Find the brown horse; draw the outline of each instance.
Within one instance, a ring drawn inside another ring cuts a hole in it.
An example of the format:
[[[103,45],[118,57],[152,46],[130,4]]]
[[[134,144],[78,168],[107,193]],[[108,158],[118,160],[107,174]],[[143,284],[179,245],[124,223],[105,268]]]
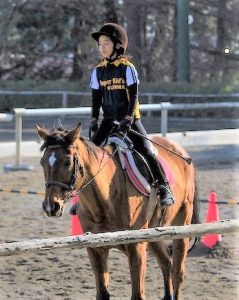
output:
[[[62,129],[56,129],[46,130],[36,125],[38,132],[44,143],[42,147],[45,151],[41,161],[44,171],[46,186],[45,198],[43,202],[43,210],[50,216],[60,217],[68,200],[72,194],[80,191],[80,198],[77,208],[77,213],[79,217],[84,231],[95,233],[144,228],[171,225],[184,225],[192,223],[193,216],[197,216],[197,204],[195,174],[193,164],[188,164],[181,158],[164,149],[158,148],[159,152],[167,161],[175,175],[175,184],[172,189],[177,202],[171,206],[161,210],[156,204],[149,213],[149,197],[140,194],[131,183],[121,166],[117,155],[113,155],[114,151],[112,146],[107,146],[103,148],[98,147],[88,140],[80,137],[80,124],[75,128],[69,131]],[[181,299],[181,290],[185,274],[185,263],[189,245],[189,238],[173,240],[172,257],[171,258],[163,241],[145,243],[123,244],[116,247],[127,255],[130,269],[132,289],[131,299],[136,300],[145,299],[146,250],[147,246],[156,258],[163,275],[164,283],[164,299]],[[108,291],[109,279],[107,260],[110,247],[87,248],[90,260],[95,276],[97,294],[96,299],[101,300],[111,298]],[[183,148],[158,135],[153,139],[158,143],[182,155],[188,156]]]

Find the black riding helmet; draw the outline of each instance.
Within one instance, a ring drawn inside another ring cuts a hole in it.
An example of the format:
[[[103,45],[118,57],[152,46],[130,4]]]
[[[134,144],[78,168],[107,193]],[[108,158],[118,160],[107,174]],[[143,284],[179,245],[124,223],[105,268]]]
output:
[[[116,46],[117,42],[120,46],[119,50],[118,48],[117,50],[118,54],[123,54],[126,52],[128,45],[128,37],[126,31],[120,25],[113,23],[107,23],[103,25],[100,30],[91,34],[92,37],[98,42],[100,36],[103,35],[109,36],[111,39],[115,44]]]

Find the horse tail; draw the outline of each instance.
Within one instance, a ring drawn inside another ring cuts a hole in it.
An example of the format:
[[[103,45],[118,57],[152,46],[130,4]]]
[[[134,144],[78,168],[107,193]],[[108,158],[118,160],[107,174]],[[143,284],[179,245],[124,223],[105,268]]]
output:
[[[193,203],[193,212],[191,224],[199,224],[201,223],[200,218],[200,206],[199,195],[198,184],[196,176],[195,177],[195,187]],[[195,237],[192,245],[189,249],[188,252],[190,252],[196,245],[200,240],[200,238],[199,237]]]
[[[193,213],[192,217],[191,224],[199,224],[201,223],[200,218],[200,206],[198,186],[197,180],[195,175],[195,186],[193,204]],[[188,253],[197,245],[200,240],[200,238],[198,237],[193,237],[195,238],[190,238],[190,248],[188,249]],[[167,248],[169,254],[171,257],[173,252],[172,249],[172,245],[168,245]]]
[[[194,193],[193,208],[193,212],[191,224],[199,224],[201,223],[200,218],[200,207],[199,194],[198,183],[196,177],[195,178],[195,189]]]

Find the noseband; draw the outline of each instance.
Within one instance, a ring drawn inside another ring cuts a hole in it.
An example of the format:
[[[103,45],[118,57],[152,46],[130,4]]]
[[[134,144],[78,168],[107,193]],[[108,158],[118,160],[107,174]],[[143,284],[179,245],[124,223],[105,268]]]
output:
[[[62,188],[69,191],[70,192],[76,189],[76,181],[78,177],[78,170],[83,178],[84,174],[84,169],[82,165],[80,164],[76,151],[75,151],[73,155],[74,172],[73,172],[70,184],[66,184],[56,180],[49,180],[45,182],[46,189],[47,188],[48,188],[52,185],[54,185]],[[53,149],[66,148],[60,145],[49,145],[45,148],[48,149]],[[75,145],[71,145],[67,148],[72,148],[76,149],[76,147]],[[66,197],[68,198],[63,202],[67,202],[70,197]]]

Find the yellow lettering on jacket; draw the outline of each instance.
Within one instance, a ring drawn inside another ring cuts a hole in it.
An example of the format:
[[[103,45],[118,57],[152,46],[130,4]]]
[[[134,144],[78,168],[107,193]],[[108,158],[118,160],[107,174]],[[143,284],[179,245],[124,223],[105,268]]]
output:
[[[107,86],[107,89],[110,90],[120,90],[125,89],[125,86],[123,85],[118,84],[115,84]]]
[[[122,78],[112,78],[114,79],[106,80],[100,80],[100,85],[103,87],[107,88],[109,90],[121,89],[125,89],[125,80]]]
[[[111,84],[112,80],[100,80],[100,84],[101,86],[106,87],[106,86]]]

